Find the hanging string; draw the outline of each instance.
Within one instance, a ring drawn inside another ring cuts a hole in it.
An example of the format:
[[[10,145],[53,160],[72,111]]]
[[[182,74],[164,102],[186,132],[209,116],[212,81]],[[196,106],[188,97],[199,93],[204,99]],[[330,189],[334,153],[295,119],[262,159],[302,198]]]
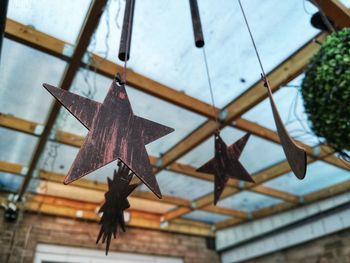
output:
[[[241,0],[238,0],[244,19],[246,25],[252,42],[254,47],[255,52],[257,56],[260,66],[262,72],[262,76],[265,82],[266,83],[267,83],[267,79],[266,76],[262,63],[259,53],[257,49],[256,44],[254,39],[248,22],[246,16],[245,12],[242,5]]]
[[[126,43],[126,48],[124,64],[123,73],[123,80],[126,85],[127,68],[127,64],[129,51],[129,47],[131,35],[131,30],[132,26],[131,23],[133,14],[132,10],[130,13],[129,11],[128,24],[129,25],[128,27]],[[134,8],[134,0],[128,0],[132,2],[131,3],[130,9],[133,10]]]
[[[218,125],[217,132],[218,133],[220,132],[219,128],[220,124],[217,116],[215,103],[213,91],[211,79],[209,71],[209,68],[206,53],[204,45],[202,48],[203,49],[203,53],[205,64],[207,78],[209,86],[210,93],[212,106],[213,111],[215,119],[215,121],[217,124]]]

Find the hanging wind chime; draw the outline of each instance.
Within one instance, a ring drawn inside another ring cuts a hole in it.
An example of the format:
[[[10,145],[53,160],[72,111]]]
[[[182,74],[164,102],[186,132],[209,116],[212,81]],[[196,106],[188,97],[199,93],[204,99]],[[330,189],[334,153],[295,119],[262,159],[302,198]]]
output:
[[[125,88],[127,69],[127,61],[130,57],[130,47],[133,16],[135,5],[135,0],[127,0],[125,9],[122,33],[120,44],[119,58],[124,61],[123,79],[118,72],[102,104],[47,84],[42,84],[72,115],[86,127],[89,131],[64,181],[65,185],[88,174],[117,159],[121,162],[118,172],[114,174],[113,180],[108,179],[109,190],[105,196],[105,203],[100,210],[103,214],[101,220],[101,230],[97,242],[102,238],[102,242],[107,240],[106,251],[107,255],[112,234],[116,237],[118,225],[125,231],[124,217],[120,215],[130,206],[125,198],[135,189],[136,185],[129,185],[133,173],[157,196],[161,199],[161,193],[152,169],[145,145],[150,143],[174,131],[174,129],[134,115]]]
[[[220,124],[218,120],[215,116],[218,128],[214,135],[215,149],[213,158],[196,170],[198,171],[215,175],[214,176],[214,204],[216,205],[220,197],[229,178],[232,178],[250,182],[254,182],[253,179],[244,167],[239,161],[240,155],[250,135],[251,134],[247,134],[233,144],[227,147],[226,145],[220,136]],[[238,1],[253,44],[262,72],[262,77],[264,85],[267,89],[268,95],[272,109],[273,115],[280,141],[288,162],[292,170],[298,179],[302,179],[305,177],[306,169],[306,154],[304,149],[295,144],[295,143],[289,135],[282,121],[274,101],[270,85],[264,70],[248,23],[240,0]],[[191,14],[195,40],[195,45],[200,48],[202,47],[210,91],[213,109],[216,117],[214,97],[209,73],[208,64],[204,47],[204,42],[197,1],[195,0],[190,0]]]
[[[214,175],[214,204],[217,204],[220,197],[229,178],[251,182],[255,182],[254,181],[248,172],[240,162],[239,158],[249,138],[250,134],[247,134],[233,144],[228,147],[220,135],[220,129],[218,128],[214,136],[214,157],[206,163],[196,170],[197,171]],[[203,48],[203,53],[206,70],[214,115],[216,116],[216,110],[212,86],[210,77],[209,70],[204,44],[204,39],[201,24],[199,13],[197,0],[190,0],[191,14],[196,48]],[[217,117],[214,117],[219,128],[221,126]]]
[[[290,136],[287,131],[280,116],[273,97],[271,88],[266,74],[262,64],[253,36],[242,5],[241,0],[238,0],[240,8],[242,12],[244,19],[246,25],[261,69],[261,75],[264,85],[267,89],[268,95],[270,102],[272,110],[275,123],[282,147],[286,156],[288,162],[293,172],[298,179],[302,179],[306,176],[307,162],[307,158],[305,150],[301,147],[296,144]]]

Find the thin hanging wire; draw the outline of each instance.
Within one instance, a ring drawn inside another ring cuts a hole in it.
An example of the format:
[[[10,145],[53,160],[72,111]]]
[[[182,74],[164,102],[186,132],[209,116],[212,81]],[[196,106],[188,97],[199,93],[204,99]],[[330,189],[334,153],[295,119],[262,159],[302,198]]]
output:
[[[131,35],[131,26],[132,28],[131,22],[132,16],[134,12],[130,12],[129,14],[128,23],[129,26],[128,27],[126,48],[125,57],[123,72],[123,80],[126,85],[127,66],[128,56],[129,51],[129,47]],[[134,1],[130,0],[131,1],[130,10],[133,10],[134,8]]]
[[[241,10],[244,17],[245,23],[247,27],[251,40],[253,44],[254,48],[256,54],[262,71],[262,75],[265,82],[267,82],[267,80],[264,68],[263,67],[261,59],[259,53],[257,49],[256,44],[254,39],[248,22],[246,16],[244,9],[242,5],[241,0],[238,0],[240,7]]]
[[[216,109],[215,102],[212,85],[209,69],[208,62],[206,54],[205,48],[204,46],[202,47],[204,59],[206,71],[209,87],[211,98],[212,107],[215,119],[215,123],[216,122],[218,126],[217,131],[218,134],[221,131],[219,130],[220,124],[217,115],[217,111]]]

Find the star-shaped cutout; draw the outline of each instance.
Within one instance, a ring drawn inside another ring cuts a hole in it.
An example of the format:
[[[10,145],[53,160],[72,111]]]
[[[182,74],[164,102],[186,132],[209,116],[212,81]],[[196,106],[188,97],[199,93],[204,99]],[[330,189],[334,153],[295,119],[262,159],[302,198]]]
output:
[[[250,175],[239,161],[239,158],[245,146],[250,134],[247,134],[233,144],[228,147],[222,139],[219,134],[215,134],[215,157],[210,160],[201,167],[196,170],[204,173],[214,174],[214,204],[216,204],[220,197],[227,182],[230,177],[235,179],[247,181],[254,182],[254,181]]]
[[[129,208],[130,205],[127,198],[131,193],[137,186],[137,184],[129,185],[133,175],[128,168],[121,163],[119,167],[118,174],[115,169],[113,179],[107,178],[109,191],[105,193],[105,202],[99,210],[99,213],[103,213],[100,221],[101,227],[96,243],[97,244],[102,237],[102,243],[106,243],[106,254],[107,256],[112,235],[115,239],[120,227],[124,232],[126,231],[125,226],[124,214],[123,211]]]
[[[84,142],[79,151],[64,181],[67,184],[82,177],[107,164],[117,159],[121,161],[154,193],[161,199],[161,193],[155,177],[153,173],[145,145],[170,133],[175,130],[171,128],[134,115],[123,83],[118,75],[112,83],[107,95],[102,103],[97,102],[47,84],[42,84],[63,106],[89,130]]]

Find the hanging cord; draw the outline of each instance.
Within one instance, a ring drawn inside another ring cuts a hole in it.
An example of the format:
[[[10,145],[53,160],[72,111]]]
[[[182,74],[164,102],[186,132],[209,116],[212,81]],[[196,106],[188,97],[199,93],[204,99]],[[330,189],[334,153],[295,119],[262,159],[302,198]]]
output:
[[[259,53],[257,49],[256,44],[254,39],[248,22],[246,16],[245,12],[241,3],[241,0],[238,0],[240,7],[241,10],[244,17],[245,23],[247,27],[252,43],[254,47],[255,52],[259,62],[262,73],[262,77],[265,83],[266,86],[267,84],[267,79],[262,63]]]
[[[127,39],[125,56],[123,72],[123,80],[126,85],[127,66],[128,57],[129,47],[131,35],[131,26],[132,28],[131,22],[133,14],[133,12],[131,12],[129,13],[128,24],[129,24],[127,34]],[[134,1],[132,0],[128,0],[132,2],[131,3],[130,9],[133,10],[134,6]]]
[[[220,132],[220,123],[217,116],[215,103],[213,91],[211,79],[209,69],[206,53],[204,45],[202,48],[203,49],[203,53],[205,65],[207,77],[208,82],[209,86],[210,93],[212,106],[213,111],[215,118],[215,122],[216,122],[218,126],[216,130],[216,133],[219,134]]]

